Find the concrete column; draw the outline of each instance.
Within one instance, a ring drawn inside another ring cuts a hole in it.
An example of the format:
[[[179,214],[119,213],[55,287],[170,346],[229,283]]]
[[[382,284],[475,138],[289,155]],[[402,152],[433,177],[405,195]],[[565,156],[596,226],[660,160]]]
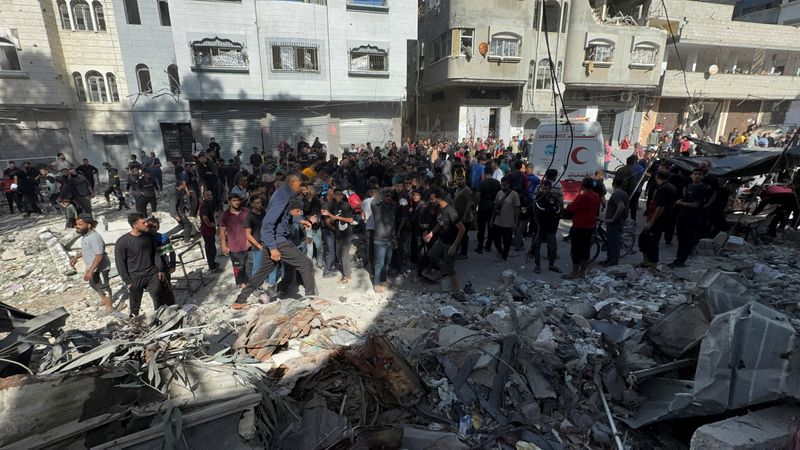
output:
[[[720,110],[719,118],[718,122],[717,133],[723,135],[727,138],[727,132],[726,128],[727,124],[728,113],[730,106],[730,101],[730,99],[723,100]]]
[[[111,91],[108,82],[107,76],[103,76],[103,81],[105,86],[106,98],[107,100],[103,102],[105,102],[112,103],[113,101]],[[101,102],[102,100],[102,95],[101,97]]]
[[[760,103],[759,109],[756,120],[756,124],[762,124],[763,112],[765,106],[764,103],[766,103],[762,100]]]
[[[496,116],[498,137],[505,140],[507,143],[511,137],[511,106],[505,106],[503,107],[497,108]]]

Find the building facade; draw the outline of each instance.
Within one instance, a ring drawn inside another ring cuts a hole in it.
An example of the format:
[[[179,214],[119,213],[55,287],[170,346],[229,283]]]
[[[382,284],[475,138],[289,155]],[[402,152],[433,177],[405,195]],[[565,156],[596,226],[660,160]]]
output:
[[[796,44],[800,38],[800,28],[737,21],[733,21],[733,5],[683,0],[668,1],[666,12],[660,3],[651,7],[649,14],[651,22],[672,27],[676,39],[667,46],[666,69],[663,75],[660,96],[647,113],[642,129],[646,133],[659,121],[668,129],[692,125],[697,130],[703,130],[709,140],[716,140],[721,136],[726,136],[735,128],[742,130],[751,124],[797,125],[800,119],[800,49]]]
[[[504,139],[531,134],[543,120],[563,116],[561,102],[553,102],[560,93],[567,112],[575,116],[588,116],[601,122],[605,135],[617,140],[637,133],[643,107],[654,97],[659,85],[666,33],[660,29],[648,27],[644,20],[618,21],[605,2],[553,0],[526,2],[499,0],[490,3],[470,0],[457,2],[428,1],[420,19],[418,95],[419,100],[418,127],[419,133],[453,138],[486,137],[489,133]],[[643,10],[639,7],[634,13],[641,16]]]
[[[343,147],[368,142],[381,146],[388,140],[400,141],[402,108],[406,93],[407,42],[416,38],[416,4],[409,0],[325,0],[292,1],[270,0],[215,1],[171,0],[169,4],[173,17],[182,17],[171,26],[182,94],[190,103],[192,129],[198,140],[207,143],[212,136],[222,145],[223,153],[230,157],[236,150],[271,149],[283,142],[294,145],[302,138],[311,143],[317,137],[334,152]]]
[[[736,2],[733,12],[733,20],[761,23],[769,24],[788,25],[798,27],[800,26],[800,2],[797,0],[740,0]]]

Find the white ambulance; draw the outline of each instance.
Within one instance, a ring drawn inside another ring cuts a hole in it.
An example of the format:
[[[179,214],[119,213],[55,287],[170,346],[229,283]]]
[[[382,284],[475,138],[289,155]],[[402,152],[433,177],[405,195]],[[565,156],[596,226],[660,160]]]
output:
[[[541,124],[537,129],[529,161],[534,167],[534,173],[542,179],[547,169],[552,168],[558,171],[565,200],[572,201],[579,192],[582,179],[586,177],[592,177],[597,169],[603,169],[604,151],[604,144],[601,126],[598,122],[581,119],[572,119],[572,133],[566,122],[548,123]]]

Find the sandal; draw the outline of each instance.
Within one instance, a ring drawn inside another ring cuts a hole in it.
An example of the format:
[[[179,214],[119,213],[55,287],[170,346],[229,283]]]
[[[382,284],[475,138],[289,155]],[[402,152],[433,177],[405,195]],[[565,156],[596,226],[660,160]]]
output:
[[[348,277],[342,277],[339,281],[339,283],[343,284],[347,284],[350,280],[350,278]]]

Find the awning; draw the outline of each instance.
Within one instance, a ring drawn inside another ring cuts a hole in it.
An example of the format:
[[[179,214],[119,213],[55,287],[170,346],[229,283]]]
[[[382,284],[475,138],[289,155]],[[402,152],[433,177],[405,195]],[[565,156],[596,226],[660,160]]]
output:
[[[711,162],[710,174],[723,178],[730,178],[756,176],[766,174],[775,167],[776,171],[784,170],[800,164],[800,146],[796,146],[786,152],[763,150],[755,151],[734,149],[704,142],[702,147],[707,150],[706,145],[718,147],[726,153],[708,154],[701,157],[669,157],[668,161],[678,166],[683,170],[690,171],[697,167],[701,161],[707,160]]]

